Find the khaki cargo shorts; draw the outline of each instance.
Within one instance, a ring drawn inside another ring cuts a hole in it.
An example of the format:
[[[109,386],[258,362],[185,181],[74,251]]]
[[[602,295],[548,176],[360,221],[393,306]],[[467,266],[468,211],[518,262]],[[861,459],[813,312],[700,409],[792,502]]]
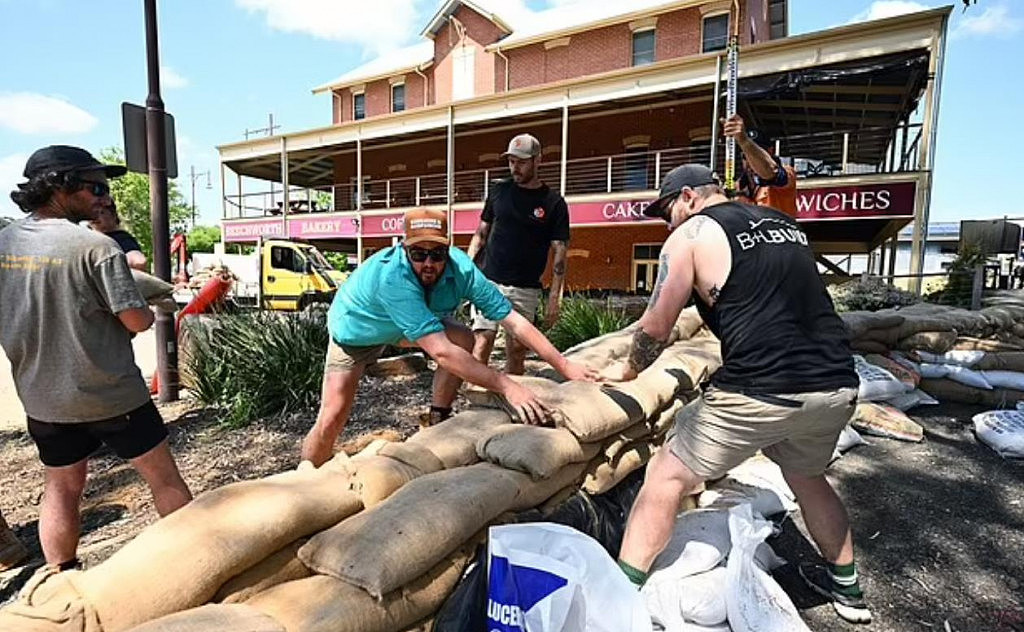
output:
[[[350,370],[360,367],[365,367],[374,363],[383,353],[386,347],[382,345],[370,346],[359,346],[341,345],[330,339],[325,361],[325,373]]]
[[[525,288],[506,285],[496,284],[497,288],[510,302],[514,310],[533,324],[535,321],[541,297],[541,288]],[[472,322],[471,328],[475,331],[484,330],[497,331],[498,323],[487,318],[474,307],[471,308]]]
[[[857,399],[857,388],[847,388],[831,391],[770,395],[748,395],[726,391],[710,386],[701,396],[678,413],[667,443],[670,451],[698,475],[706,479],[718,478],[760,450],[785,471],[807,476],[816,476],[823,473],[831,459],[839,435],[854,413]]]

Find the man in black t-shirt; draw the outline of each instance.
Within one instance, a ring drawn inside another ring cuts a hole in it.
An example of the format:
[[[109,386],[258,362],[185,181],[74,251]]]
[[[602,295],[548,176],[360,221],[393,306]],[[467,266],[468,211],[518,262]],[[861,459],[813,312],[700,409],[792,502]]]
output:
[[[95,218],[90,221],[90,226],[95,230],[103,233],[114,240],[125,254],[129,267],[143,271],[148,271],[148,261],[139,243],[129,232],[122,229],[115,203],[111,200],[110,204],[97,212]]]
[[[512,138],[504,155],[508,160],[511,178],[497,183],[490,190],[479,224],[468,250],[469,256],[480,265],[486,277],[495,283],[517,311],[531,321],[535,319],[541,295],[541,278],[547,265],[549,251],[553,251],[552,278],[544,319],[546,325],[551,326],[558,318],[566,271],[567,245],[569,237],[569,215],[566,203],[562,196],[541,181],[538,174],[541,152],[540,142],[528,133]],[[486,365],[491,355],[498,326],[474,311],[473,328],[476,338],[473,355]],[[522,375],[527,348],[506,331],[506,373]]]

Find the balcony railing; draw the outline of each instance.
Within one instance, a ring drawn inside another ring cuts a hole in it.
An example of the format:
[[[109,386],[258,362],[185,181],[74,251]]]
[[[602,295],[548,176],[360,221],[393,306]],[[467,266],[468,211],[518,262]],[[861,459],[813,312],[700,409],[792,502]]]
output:
[[[922,128],[918,123],[896,128],[865,128],[852,132],[830,132],[786,137],[776,142],[776,152],[803,177],[821,177],[905,172],[917,170]],[[709,164],[711,160],[711,144],[697,144],[687,148],[643,151],[570,159],[565,164],[565,196],[655,191],[665,174],[677,166],[690,162]],[[365,175],[361,193],[355,181],[314,189],[292,187],[289,192],[289,214],[357,210],[371,211],[418,206],[442,206],[448,203],[447,173],[375,179]],[[483,202],[494,181],[509,176],[507,167],[497,164],[494,168],[459,171],[453,174],[452,200],[454,204]],[[235,218],[282,215],[283,191],[269,189],[226,196],[227,219]],[[549,159],[538,167],[541,179],[556,189],[561,185],[561,162]],[[716,147],[716,164],[720,174],[724,168],[724,142]]]

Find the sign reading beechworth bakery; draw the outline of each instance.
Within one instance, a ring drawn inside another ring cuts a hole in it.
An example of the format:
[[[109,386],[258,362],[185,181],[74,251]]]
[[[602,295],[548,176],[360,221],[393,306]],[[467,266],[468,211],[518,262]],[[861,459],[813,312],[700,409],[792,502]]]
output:
[[[797,190],[796,202],[798,215],[797,219],[803,221],[830,219],[849,219],[879,217],[913,217],[916,184],[912,182],[820,187]]]

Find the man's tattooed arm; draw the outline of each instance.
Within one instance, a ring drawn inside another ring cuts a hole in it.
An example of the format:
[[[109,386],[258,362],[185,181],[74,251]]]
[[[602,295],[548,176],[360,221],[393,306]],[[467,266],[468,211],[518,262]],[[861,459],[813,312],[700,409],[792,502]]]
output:
[[[658,358],[661,353],[668,345],[667,341],[661,341],[656,339],[644,331],[641,326],[634,334],[628,360],[629,369],[636,374],[647,368]]]
[[[717,303],[720,298],[721,290],[716,283],[708,290],[708,295],[711,300],[712,304]]]
[[[680,227],[684,236],[688,239],[696,239],[706,224],[712,220],[706,216],[702,215],[695,215],[684,222]]]
[[[650,299],[647,308],[649,310],[654,308],[660,295],[662,289],[668,277],[669,271],[669,258],[666,252],[662,252],[659,257],[659,263],[658,274],[654,288]]]

